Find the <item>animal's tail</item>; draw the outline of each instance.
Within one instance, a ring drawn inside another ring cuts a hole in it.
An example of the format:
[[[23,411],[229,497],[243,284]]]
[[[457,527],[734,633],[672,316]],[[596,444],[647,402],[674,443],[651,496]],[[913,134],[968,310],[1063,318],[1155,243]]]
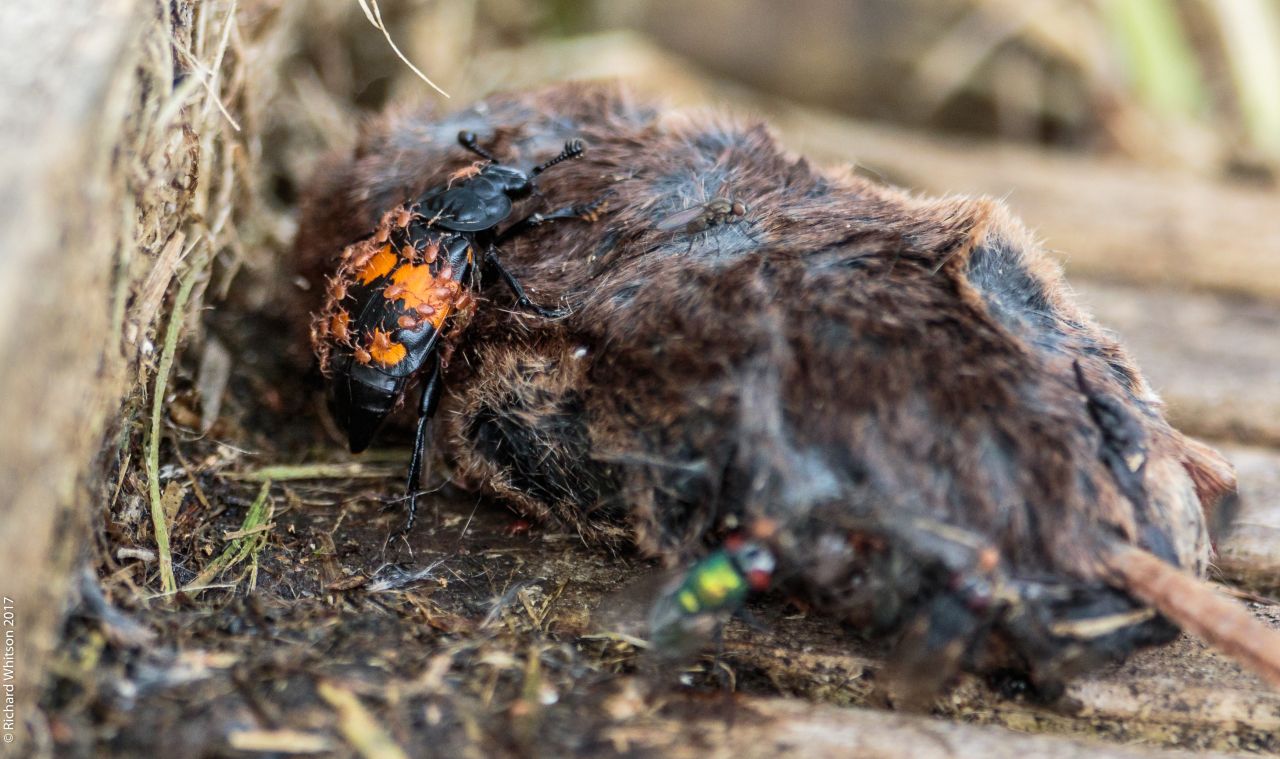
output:
[[[1280,631],[1269,628],[1255,618],[1241,605],[1215,591],[1212,586],[1136,547],[1118,542],[1110,544],[1104,552],[1103,560],[1113,583],[1137,599],[1154,608],[1185,631],[1203,640],[1250,669],[1276,688],[1280,688]]]

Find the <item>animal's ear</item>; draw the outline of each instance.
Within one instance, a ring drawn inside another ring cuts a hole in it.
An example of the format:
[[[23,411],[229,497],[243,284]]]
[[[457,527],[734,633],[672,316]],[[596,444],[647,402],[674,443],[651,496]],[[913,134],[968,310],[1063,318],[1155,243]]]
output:
[[[1219,532],[1212,527],[1224,528],[1230,517],[1222,507],[1230,506],[1237,489],[1236,469],[1218,451],[1205,444],[1185,436],[1181,441],[1183,448],[1181,463],[1191,478],[1213,534]]]

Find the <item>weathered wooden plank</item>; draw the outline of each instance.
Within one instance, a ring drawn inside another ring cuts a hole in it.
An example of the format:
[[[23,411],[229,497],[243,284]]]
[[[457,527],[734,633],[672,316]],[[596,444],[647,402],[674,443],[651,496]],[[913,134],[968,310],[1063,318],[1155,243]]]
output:
[[[1241,502],[1233,524],[1218,543],[1217,567],[1223,574],[1248,586],[1269,590],[1280,588],[1280,451],[1231,446],[1224,451],[1236,467],[1239,475]]]
[[[807,757],[814,758],[875,757],[911,759],[954,759],[958,757],[981,757],[985,759],[1069,759],[1104,756],[1130,759],[1162,757],[1219,756],[1223,754],[1156,750],[1047,735],[1031,735],[1000,728],[970,725],[916,715],[888,713],[868,709],[842,708],[787,699],[743,699],[737,702],[732,722],[705,704],[675,704],[677,712],[691,716],[630,721],[604,729],[604,737],[619,751],[651,752],[668,757]]]
[[[114,131],[123,111],[123,91],[138,17],[136,0],[72,0],[56,3],[0,3],[0,200],[0,325],[0,461],[0,594],[9,599],[17,620],[16,704],[20,720],[36,706],[34,689],[61,605],[67,562],[77,550],[55,532],[71,505],[77,479],[86,475],[107,408],[103,397],[104,347],[108,342],[111,262],[122,214],[106,181]]]
[[[1134,355],[1156,391],[1167,401],[1172,422],[1190,434],[1217,440],[1230,440],[1280,447],[1280,306],[1267,302],[1162,288],[1128,286],[1073,279],[1073,285],[1090,311],[1103,325],[1117,332]]]

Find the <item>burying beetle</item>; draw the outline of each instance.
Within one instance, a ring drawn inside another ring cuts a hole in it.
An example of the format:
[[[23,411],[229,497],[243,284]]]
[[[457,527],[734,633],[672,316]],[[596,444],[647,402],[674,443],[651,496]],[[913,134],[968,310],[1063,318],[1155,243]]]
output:
[[[982,199],[921,199],[853,175],[817,171],[780,150],[765,129],[669,115],[608,87],[567,85],[536,93],[491,97],[482,107],[437,122],[408,116],[388,123],[370,139],[398,146],[393,157],[373,150],[338,174],[343,183],[374,194],[404,191],[410,182],[398,165],[439,166],[439,143],[420,137],[478,122],[532,146],[578,133],[592,143],[592,154],[555,175],[559,190],[589,197],[612,193],[609,219],[590,227],[551,229],[515,255],[526,282],[569,299],[571,316],[514,327],[511,317],[493,308],[477,313],[450,378],[446,435],[457,478],[539,517],[559,519],[597,541],[630,541],[697,576],[698,560],[729,529],[776,525],[761,541],[776,560],[775,584],[865,632],[899,640],[892,667],[914,692],[936,692],[956,670],[1018,672],[1048,695],[1073,673],[1172,639],[1179,627],[1204,638],[1280,685],[1279,637],[1202,582],[1211,553],[1204,513],[1235,486],[1233,471],[1217,453],[1174,430],[1126,351],[1076,306],[1055,264],[1001,205]],[[753,238],[710,224],[689,247],[661,227],[671,214],[730,188],[752,214]],[[320,190],[310,206],[331,209],[353,196]]]
[[[542,223],[569,218],[593,219],[597,204],[568,206],[547,214],[533,213],[499,233],[496,228],[512,214],[514,203],[534,193],[536,178],[547,169],[584,154],[582,140],[570,139],[560,154],[527,172],[500,164],[493,155],[478,145],[475,134],[464,129],[456,136],[460,145],[488,162],[455,172],[443,186],[432,187],[413,200],[386,211],[372,234],[344,248],[336,273],[330,277],[325,306],[312,317],[311,337],[324,374],[330,379],[329,401],[335,420],[347,435],[351,452],[363,452],[414,381],[421,381],[417,426],[407,486],[408,514],[401,533],[413,527],[424,460],[431,454],[427,449],[429,425],[441,393],[441,365],[475,307],[469,290],[499,277],[516,296],[515,308],[547,318],[563,317],[567,311],[534,305],[517,279],[499,260],[499,245]],[[453,317],[447,337],[446,321]]]

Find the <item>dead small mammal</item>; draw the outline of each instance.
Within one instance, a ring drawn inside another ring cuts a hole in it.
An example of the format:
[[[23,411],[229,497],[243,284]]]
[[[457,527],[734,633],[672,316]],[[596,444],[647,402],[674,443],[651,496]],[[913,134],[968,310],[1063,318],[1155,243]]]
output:
[[[688,567],[732,527],[773,526],[761,540],[777,560],[775,583],[865,631],[899,637],[893,668],[912,691],[933,693],[957,670],[1017,669],[1050,695],[1072,673],[1173,638],[1179,627],[1211,641],[1280,686],[1280,638],[1200,582],[1211,554],[1204,514],[1235,487],[1232,469],[1217,453],[1175,431],[1127,352],[1074,304],[1055,264],[1000,204],[985,199],[922,199],[849,175],[819,171],[780,150],[765,128],[664,111],[607,86],[565,85],[534,93],[491,97],[483,107],[438,120],[409,115],[384,122],[354,160],[335,166],[308,196],[299,256],[342,248],[343,223],[359,231],[417,190],[460,168],[448,158],[453,134],[471,128],[516,160],[530,160],[571,136],[583,136],[593,151],[543,183],[551,197],[608,197],[608,209],[593,226],[536,229],[506,253],[512,270],[545,298],[564,298],[573,313],[561,321],[529,320],[493,309],[480,310],[449,374],[441,449],[453,458],[459,478],[539,517],[560,519],[599,541],[627,541]],[[730,196],[744,208],[732,224],[704,225],[692,242],[671,234],[671,213]],[[340,224],[319,216],[341,206]]]

